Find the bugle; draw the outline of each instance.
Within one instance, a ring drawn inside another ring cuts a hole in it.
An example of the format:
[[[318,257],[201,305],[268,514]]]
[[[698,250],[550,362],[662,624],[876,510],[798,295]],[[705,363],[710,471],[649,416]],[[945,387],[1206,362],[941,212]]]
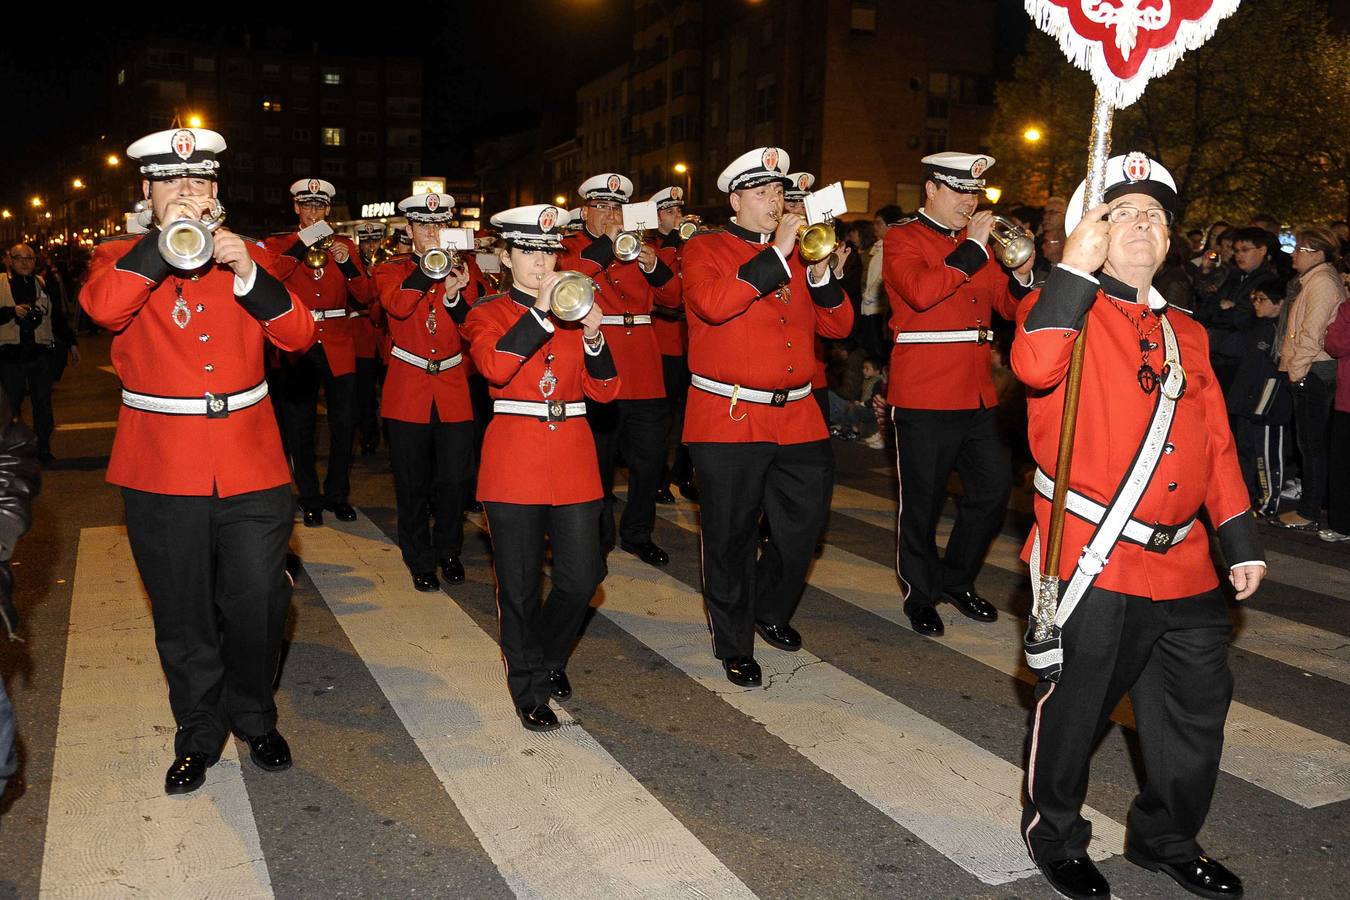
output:
[[[590,312],[594,304],[595,284],[591,278],[579,272],[569,270],[558,273],[559,277],[551,289],[548,298],[552,314],[560,320],[571,322],[581,320]]]
[[[182,218],[171,221],[162,227],[158,239],[158,248],[161,255],[171,266],[182,271],[190,271],[200,267],[212,258],[214,247],[213,233],[223,224],[225,217],[225,207],[216,200],[213,210],[200,220]]]

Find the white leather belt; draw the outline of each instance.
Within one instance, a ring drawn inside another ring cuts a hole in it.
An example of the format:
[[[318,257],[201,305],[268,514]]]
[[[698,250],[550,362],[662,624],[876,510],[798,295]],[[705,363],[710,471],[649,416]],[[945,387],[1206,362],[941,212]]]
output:
[[[349,312],[345,309],[336,309],[310,310],[312,318],[317,322],[325,319],[340,318],[346,318]]]
[[[1196,520],[1193,516],[1189,521],[1177,526],[1151,525],[1134,518],[1129,518],[1122,531],[1122,537],[1153,552],[1165,553],[1173,546],[1182,542],[1194,527]],[[1067,494],[1066,508],[1076,516],[1095,525],[1100,524],[1106,513],[1106,507],[1086,496],[1071,489]],[[1053,479],[1038,468],[1034,477],[1034,487],[1045,499],[1053,499],[1055,485]]]
[[[603,315],[601,321],[602,325],[631,327],[635,325],[650,325],[652,320],[651,315],[645,314],[636,314],[626,313],[622,315]]]
[[[900,344],[938,344],[972,342],[978,344],[990,343],[993,338],[992,328],[984,327],[970,329],[942,331],[926,331],[900,332],[896,334],[895,343]]]
[[[493,402],[494,413],[531,417],[542,421],[551,422],[564,421],[568,418],[586,415],[586,405],[584,401],[566,401],[554,400],[538,402],[498,399]]]
[[[452,357],[442,360],[427,359],[412,353],[394,344],[391,350],[391,355],[396,358],[415,367],[425,370],[428,374],[435,374],[455,367],[461,364],[463,360],[462,353],[457,353]]]
[[[142,411],[169,415],[192,416],[204,416],[208,418],[225,418],[232,413],[255,405],[268,395],[268,384],[264,381],[252,388],[234,393],[207,393],[201,397],[178,398],[145,394],[122,389],[122,401],[125,406]]]
[[[788,389],[764,390],[747,388],[737,385],[723,383],[694,373],[691,377],[691,385],[701,390],[739,402],[743,401],[781,407],[787,403],[803,399],[811,394],[812,390],[810,383],[800,387]]]

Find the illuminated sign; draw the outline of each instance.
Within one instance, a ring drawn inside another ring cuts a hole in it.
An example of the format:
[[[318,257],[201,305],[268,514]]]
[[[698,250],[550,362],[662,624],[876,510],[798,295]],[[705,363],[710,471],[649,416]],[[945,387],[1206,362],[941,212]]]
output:
[[[416,179],[412,181],[412,186],[411,195],[417,195],[427,193],[445,193],[445,178],[428,178]]]
[[[361,217],[365,218],[395,216],[396,212],[396,204],[392,201],[363,204],[361,208]]]

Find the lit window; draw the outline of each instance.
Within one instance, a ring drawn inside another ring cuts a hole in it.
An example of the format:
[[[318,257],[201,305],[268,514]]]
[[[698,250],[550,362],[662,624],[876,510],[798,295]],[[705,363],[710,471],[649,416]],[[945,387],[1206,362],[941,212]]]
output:
[[[344,129],[337,127],[325,127],[323,130],[323,142],[325,146],[340,147],[344,145]]]
[[[269,112],[281,112],[283,108],[283,104],[280,100],[264,99],[262,102],[262,110]]]
[[[324,68],[322,75],[322,80],[325,85],[337,86],[342,84],[342,75],[341,70],[332,68]]]

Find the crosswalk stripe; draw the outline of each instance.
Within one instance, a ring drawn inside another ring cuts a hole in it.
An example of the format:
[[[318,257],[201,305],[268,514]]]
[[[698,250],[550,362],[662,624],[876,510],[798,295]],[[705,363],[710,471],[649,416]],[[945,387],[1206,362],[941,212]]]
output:
[[[1280,617],[1244,605],[1240,607],[1231,642],[1234,647],[1319,676],[1350,684],[1350,640],[1341,635]],[[832,511],[894,533],[896,516],[895,501],[843,485],[835,485]],[[1021,542],[1005,535],[999,535],[991,546],[987,561],[1006,570],[1026,575],[1027,567],[1019,558]],[[1288,584],[1288,572],[1295,572],[1302,561],[1292,560],[1281,570],[1271,564],[1270,576],[1273,581]],[[939,531],[950,530],[945,520]]]
[[[1242,703],[1232,702],[1225,727],[1225,745],[1220,767],[1226,772],[1309,809],[1350,798],[1350,746]],[[911,626],[902,611],[893,569],[827,544],[808,575],[810,585],[908,630]],[[992,625],[974,625],[959,617],[945,616],[946,634],[933,640],[991,668],[1032,684],[1037,679],[1024,665],[1020,644],[1026,621],[1005,613]],[[695,534],[699,530],[692,508],[682,504],[678,507],[659,507],[661,516]],[[1134,727],[1127,697],[1112,717],[1121,724]]]
[[[680,581],[620,553],[611,554],[600,613],[787,744],[893,820],[986,884],[1004,884],[1036,873],[1020,836],[1022,770],[807,652],[787,653],[760,645],[755,654],[764,671],[765,689],[741,689],[729,684],[711,650],[700,594]],[[1122,850],[1124,827],[1087,807],[1083,813],[1093,824],[1092,856],[1099,859]]]
[[[169,797],[162,792],[163,774],[173,756],[174,723],[156,650],[150,609],[132,559],[124,527],[100,527],[81,530],[74,580],[64,677],[52,775],[40,890],[42,898],[131,895],[271,898],[271,883],[233,739],[227,741],[222,759],[208,771],[205,787],[187,796]]]
[[[396,546],[363,515],[354,523],[306,531],[298,537],[306,572],[417,745],[512,890],[521,898],[630,897],[751,898],[752,892],[580,726],[559,709],[563,729],[544,735],[523,731],[512,709],[497,643],[446,595],[414,592]]]

